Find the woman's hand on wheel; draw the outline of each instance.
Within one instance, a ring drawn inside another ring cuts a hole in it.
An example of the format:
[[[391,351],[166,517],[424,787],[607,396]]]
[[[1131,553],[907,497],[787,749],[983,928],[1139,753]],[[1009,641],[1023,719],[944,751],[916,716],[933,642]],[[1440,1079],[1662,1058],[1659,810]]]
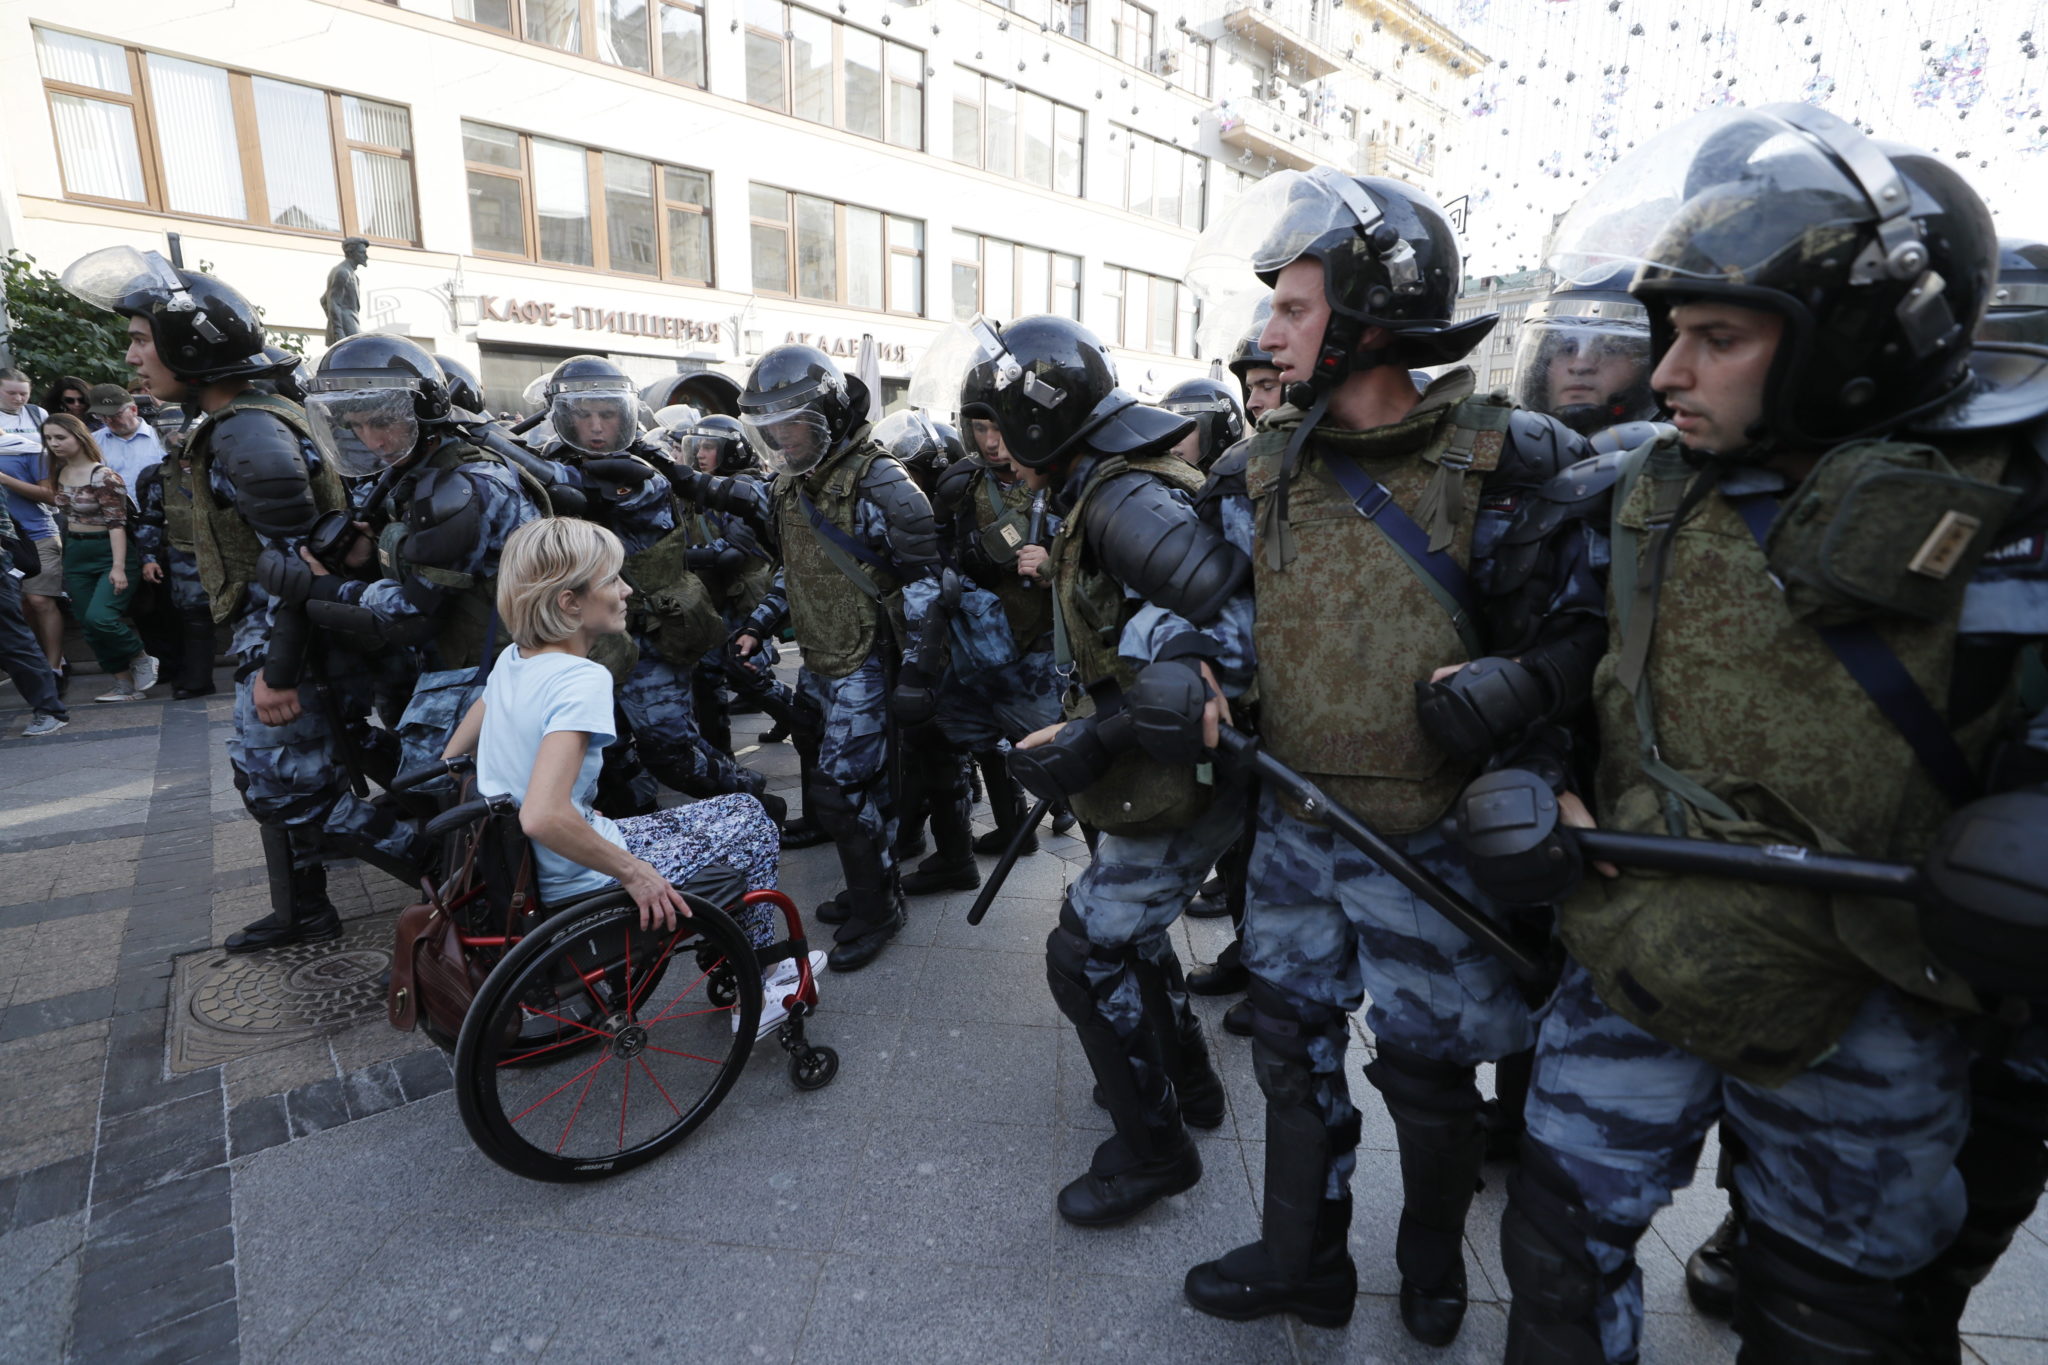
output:
[[[620,880],[622,887],[634,900],[640,911],[640,923],[643,930],[674,931],[678,918],[687,919],[691,914],[687,901],[658,871],[645,861],[635,859]]]

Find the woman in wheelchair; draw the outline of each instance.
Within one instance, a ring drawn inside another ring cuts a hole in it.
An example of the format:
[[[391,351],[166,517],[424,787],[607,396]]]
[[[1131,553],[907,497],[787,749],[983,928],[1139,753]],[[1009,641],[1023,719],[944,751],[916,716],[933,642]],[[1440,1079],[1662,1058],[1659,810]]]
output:
[[[779,828],[751,795],[730,794],[616,823],[592,808],[604,747],[615,741],[612,676],[588,655],[597,638],[626,631],[629,587],[621,576],[623,549],[611,532],[585,520],[546,517],[518,527],[502,551],[497,589],[497,613],[514,642],[499,655],[482,693],[446,745],[445,758],[474,753],[478,792],[517,796],[521,828],[533,843],[538,890],[544,903],[557,905],[616,884],[634,899],[643,929],[669,931],[691,911],[675,887],[709,864],[721,863],[744,873],[749,891],[775,887],[780,846]],[[783,999],[797,988],[798,964],[785,959],[766,969],[759,1036],[766,1036],[787,1015]],[[757,949],[775,942],[774,911],[763,903],[745,907],[735,916]],[[824,952],[810,954],[814,980],[822,971]]]

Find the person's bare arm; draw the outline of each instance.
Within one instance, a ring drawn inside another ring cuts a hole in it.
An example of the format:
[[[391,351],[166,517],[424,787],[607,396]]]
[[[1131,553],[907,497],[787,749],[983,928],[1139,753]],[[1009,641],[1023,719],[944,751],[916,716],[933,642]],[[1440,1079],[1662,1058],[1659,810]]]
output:
[[[589,744],[588,732],[559,730],[543,737],[520,812],[521,829],[531,838],[566,859],[616,879],[639,907],[642,929],[673,930],[677,918],[691,914],[686,900],[654,867],[606,839],[594,830],[573,804],[573,789]]]
[[[452,734],[441,755],[445,760],[473,753],[477,745],[485,713],[486,703],[480,696],[468,710]]]
[[[0,472],[0,488],[33,501],[45,504],[54,504],[57,500],[57,495],[53,486],[47,483],[25,481]]]

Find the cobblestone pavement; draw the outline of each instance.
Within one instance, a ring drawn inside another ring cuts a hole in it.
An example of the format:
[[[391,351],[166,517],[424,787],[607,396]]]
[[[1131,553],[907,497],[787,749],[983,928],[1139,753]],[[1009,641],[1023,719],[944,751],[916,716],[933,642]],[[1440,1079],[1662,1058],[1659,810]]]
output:
[[[26,712],[0,687],[0,1361],[820,1360],[1493,1361],[1505,1332],[1496,1238],[1502,1172],[1491,1170],[1471,1221],[1474,1308],[1455,1347],[1436,1353],[1409,1342],[1398,1324],[1391,1250],[1400,1186],[1390,1127],[1358,1077],[1367,1126],[1355,1191],[1362,1302],[1348,1331],[1316,1331],[1284,1319],[1236,1326],[1194,1314],[1179,1295],[1185,1267],[1254,1235],[1263,1115],[1244,1041],[1221,1033],[1221,1001],[1200,1001],[1230,1090],[1230,1120],[1202,1143],[1205,1179],[1124,1228],[1082,1234],[1059,1223],[1051,1202],[1105,1130],[1078,1046],[1048,999],[1041,952],[1064,882],[1086,855],[1078,839],[1054,838],[1022,864],[984,925],[965,925],[970,894],[917,899],[904,936],[865,972],[826,978],[812,1035],[843,1055],[836,1084],[802,1094],[768,1053],[689,1142],[634,1174],[576,1188],[526,1183],[484,1160],[459,1124],[442,1053],[381,1021],[319,1022],[319,1011],[358,1008],[406,889],[378,873],[336,868],[332,892],[356,927],[329,951],[274,965],[292,990],[252,987],[212,945],[265,907],[260,852],[228,777],[226,698],[75,708],[72,728],[50,739],[17,739]],[[1686,1307],[1681,1260],[1722,1215],[1708,1149],[1701,1177],[1642,1243],[1650,1309],[1646,1362],[1730,1361],[1733,1338]],[[1975,1299],[1967,1323],[1973,1361],[2048,1362],[2048,1215],[2040,1216]],[[830,849],[788,856],[783,884],[808,908],[836,885]],[[1227,927],[1185,920],[1176,931],[1189,964],[1214,957]],[[795,787],[794,756],[781,744],[744,755],[780,791]]]

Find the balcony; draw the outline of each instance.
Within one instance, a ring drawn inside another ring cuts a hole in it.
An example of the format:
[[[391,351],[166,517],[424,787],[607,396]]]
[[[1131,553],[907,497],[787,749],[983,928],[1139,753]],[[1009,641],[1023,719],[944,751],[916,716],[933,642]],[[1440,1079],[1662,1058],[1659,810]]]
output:
[[[1270,103],[1243,98],[1228,100],[1218,116],[1217,133],[1223,143],[1250,153],[1254,157],[1270,157],[1280,166],[1304,170],[1323,163],[1351,168],[1354,146],[1343,132],[1330,132]]]
[[[1223,21],[1225,28],[1270,51],[1285,52],[1296,69],[1292,76],[1306,82],[1345,70],[1346,60],[1338,55],[1339,39],[1330,7],[1315,0],[1243,0],[1226,11]]]
[[[1360,149],[1358,158],[1360,174],[1396,179],[1409,182],[1420,182],[1434,176],[1434,157],[1419,150],[1405,149],[1391,142],[1373,140]]]

